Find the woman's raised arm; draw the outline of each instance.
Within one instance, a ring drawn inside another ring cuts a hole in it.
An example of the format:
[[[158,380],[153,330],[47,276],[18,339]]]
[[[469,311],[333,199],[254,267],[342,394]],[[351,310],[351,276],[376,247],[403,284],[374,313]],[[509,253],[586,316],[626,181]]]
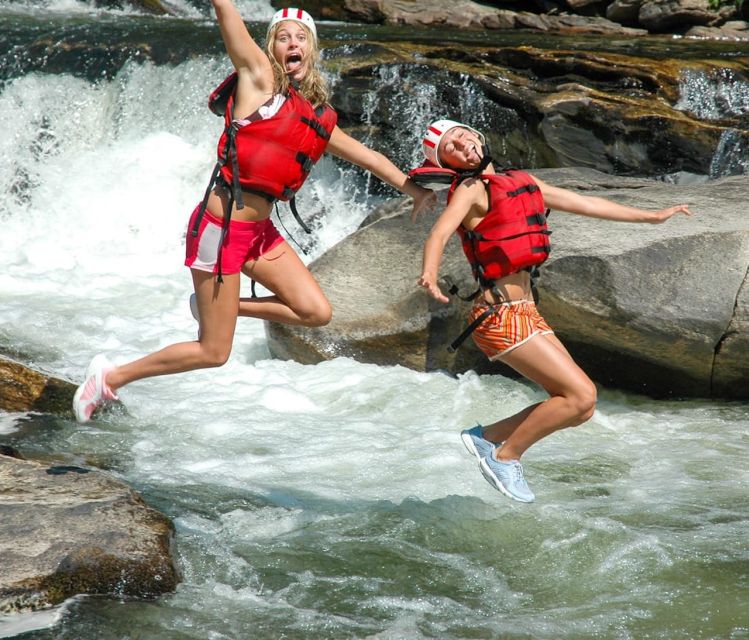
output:
[[[226,50],[240,78],[240,85],[248,81],[252,83],[256,89],[266,92],[272,90],[273,76],[269,60],[266,54],[254,40],[249,33],[239,11],[230,0],[212,0],[218,23]]]

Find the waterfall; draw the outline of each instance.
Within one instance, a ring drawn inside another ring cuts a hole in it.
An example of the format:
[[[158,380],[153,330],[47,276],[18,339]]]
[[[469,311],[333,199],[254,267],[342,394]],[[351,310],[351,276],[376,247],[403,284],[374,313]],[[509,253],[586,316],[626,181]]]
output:
[[[742,129],[728,127],[721,135],[710,164],[709,178],[713,179],[728,175],[749,174],[749,81],[727,67],[711,73],[695,70],[684,71],[680,84],[680,98],[675,107],[702,119],[719,122],[729,116],[738,116],[745,125]]]

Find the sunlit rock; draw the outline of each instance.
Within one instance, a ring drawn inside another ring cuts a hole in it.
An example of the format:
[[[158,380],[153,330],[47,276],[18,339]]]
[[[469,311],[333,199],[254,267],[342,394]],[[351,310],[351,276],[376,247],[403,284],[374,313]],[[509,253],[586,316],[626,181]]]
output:
[[[560,169],[535,171],[539,177],[554,184],[651,210],[685,202],[691,205],[694,217],[681,216],[662,225],[614,223],[556,212],[551,214],[553,256],[543,267],[539,281],[540,309],[583,367],[600,383],[658,396],[749,397],[749,357],[749,306],[746,281],[749,268],[749,223],[744,212],[749,186],[743,176],[687,186],[672,185],[657,181],[610,176],[589,170]],[[434,218],[430,216],[413,225],[408,222],[407,205],[402,205],[401,213],[366,226],[330,250],[310,266],[334,307],[334,320],[326,327],[310,329],[266,323],[269,347],[276,356],[311,363],[343,355],[382,365],[399,364],[419,370],[507,370],[489,365],[469,340],[454,354],[445,348],[464,328],[468,304],[456,298],[446,307],[435,302],[417,287],[423,243]],[[449,242],[441,270],[445,282],[456,283],[464,296],[473,290],[470,274],[456,238]]]
[[[692,25],[708,25],[716,21],[716,13],[710,10],[709,0],[644,0],[639,9],[638,18],[639,23],[650,31],[655,32],[666,32],[677,27],[682,28]]]
[[[57,604],[75,595],[82,594],[148,598],[172,591],[178,582],[178,574],[171,555],[173,529],[169,520],[143,503],[140,497],[124,484],[103,473],[75,466],[52,466],[0,455],[0,504],[3,516],[0,520],[0,546],[3,550],[0,577],[0,615],[36,610]]]
[[[14,360],[0,356],[0,410],[12,412],[26,412],[31,411],[43,413],[70,414],[72,401],[76,386],[72,383],[35,370]]]

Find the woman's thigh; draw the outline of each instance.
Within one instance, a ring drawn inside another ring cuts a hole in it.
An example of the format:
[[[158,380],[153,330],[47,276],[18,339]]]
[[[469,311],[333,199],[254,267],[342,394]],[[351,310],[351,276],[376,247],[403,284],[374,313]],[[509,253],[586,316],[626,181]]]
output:
[[[589,388],[593,384],[587,375],[572,358],[559,339],[552,334],[537,335],[499,359],[510,366],[528,379],[540,385],[551,395],[566,395]]]
[[[315,308],[320,306],[329,307],[329,303],[319,284],[289,244],[285,241],[256,260],[245,263],[242,271],[247,276],[253,279],[277,296],[282,302],[293,309],[304,309]]]
[[[211,346],[221,348],[231,347],[237,320],[239,300],[240,274],[223,275],[223,282],[218,284],[216,276],[212,273],[191,268],[192,277],[197,300],[201,327],[200,342],[205,346]]]

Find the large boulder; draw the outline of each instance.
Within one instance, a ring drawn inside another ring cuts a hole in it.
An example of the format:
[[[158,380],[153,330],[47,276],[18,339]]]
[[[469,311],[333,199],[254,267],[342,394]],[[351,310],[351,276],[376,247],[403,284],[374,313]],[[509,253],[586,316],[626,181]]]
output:
[[[0,548],[2,552],[2,570],[0,574],[0,615],[31,611],[58,604],[77,594],[94,594],[121,597],[153,597],[173,590],[178,582],[178,574],[171,555],[173,528],[168,519],[146,505],[130,488],[106,474],[85,468],[63,465],[51,466],[0,454]]]
[[[539,278],[540,309],[580,363],[600,383],[655,395],[749,398],[749,287],[746,283],[749,266],[749,223],[744,212],[749,190],[745,176],[707,183],[678,186],[652,180],[610,176],[593,170],[557,169],[533,172],[548,182],[646,209],[657,209],[683,202],[690,203],[694,217],[680,216],[662,225],[616,223],[553,212],[550,219],[554,249]],[[445,307],[431,300],[415,283],[421,269],[421,251],[434,218],[408,223],[407,202],[398,211],[360,229],[310,265],[334,307],[334,320],[326,327],[312,329],[265,323],[272,354],[309,363],[344,355],[376,364],[404,365],[419,370],[447,369],[456,373],[470,368],[482,371],[507,371],[501,366],[489,365],[469,340],[455,353],[449,353],[444,346],[464,328],[468,304],[457,299]],[[472,290],[468,267],[455,238],[448,245],[440,273],[467,294]]]

